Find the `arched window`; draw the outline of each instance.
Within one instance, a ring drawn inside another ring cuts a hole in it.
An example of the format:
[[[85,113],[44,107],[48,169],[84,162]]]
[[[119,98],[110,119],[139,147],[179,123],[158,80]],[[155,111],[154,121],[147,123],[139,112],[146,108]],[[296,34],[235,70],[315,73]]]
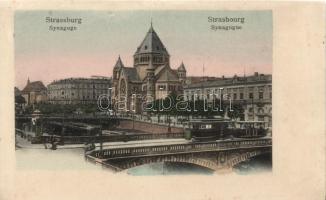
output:
[[[126,84],[124,79],[122,79],[120,83],[120,95],[125,95],[126,93]]]

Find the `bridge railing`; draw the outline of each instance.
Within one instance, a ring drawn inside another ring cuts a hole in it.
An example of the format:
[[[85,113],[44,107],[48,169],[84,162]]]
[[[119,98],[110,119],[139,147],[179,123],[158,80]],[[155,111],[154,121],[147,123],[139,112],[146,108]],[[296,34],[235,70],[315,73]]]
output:
[[[53,140],[62,142],[60,143],[63,144],[79,144],[90,143],[109,142],[128,141],[143,140],[164,139],[179,138],[183,138],[183,133],[167,133],[145,134],[124,134],[95,136],[69,136],[70,134],[63,136],[52,134],[45,134],[41,136],[30,135],[30,134],[20,129],[15,128],[16,135],[26,138],[27,137],[31,140],[33,144],[36,144],[51,143]]]
[[[121,134],[117,135],[113,135],[93,136],[61,136],[60,139],[66,144],[77,144],[89,142],[93,142],[97,143],[102,142],[112,142],[125,141],[146,140],[158,139],[177,138],[181,138],[183,137],[183,133],[177,134],[162,133],[158,134],[143,134],[125,135]]]
[[[179,144],[165,145],[155,146],[133,147],[129,147],[109,149],[105,149],[101,151],[100,150],[92,151],[91,155],[98,158],[105,159],[134,156],[151,155],[155,154],[178,153],[186,152],[207,151],[222,150],[226,150],[240,148],[248,148],[264,146],[269,146],[272,144],[272,140],[268,138],[264,139],[250,139],[238,141],[219,141],[204,143],[192,143],[190,142],[186,144]]]

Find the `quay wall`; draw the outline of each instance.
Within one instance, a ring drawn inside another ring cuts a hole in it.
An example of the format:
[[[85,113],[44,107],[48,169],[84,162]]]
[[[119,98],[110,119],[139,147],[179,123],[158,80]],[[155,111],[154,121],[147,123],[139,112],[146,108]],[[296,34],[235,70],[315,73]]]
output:
[[[140,131],[154,134],[171,133],[172,134],[183,133],[183,128],[177,127],[170,127],[170,132],[169,131],[169,127],[168,125],[152,123],[148,122],[139,121],[125,120],[120,120],[118,127],[118,128],[127,129],[134,129]]]

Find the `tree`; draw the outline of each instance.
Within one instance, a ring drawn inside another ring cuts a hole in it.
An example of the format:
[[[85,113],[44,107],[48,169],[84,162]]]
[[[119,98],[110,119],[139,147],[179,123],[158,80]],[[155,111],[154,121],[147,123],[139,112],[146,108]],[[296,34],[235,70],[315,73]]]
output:
[[[221,105],[213,105],[212,101],[209,103],[205,100],[201,99],[186,101],[182,98],[178,98],[178,97],[175,93],[171,93],[167,98],[163,99],[158,99],[154,101],[149,105],[152,109],[148,110],[149,113],[156,114],[160,120],[160,116],[163,115],[170,116],[170,115],[178,117],[179,116],[187,116],[188,120],[190,116],[194,116],[198,117],[211,118],[215,116],[219,116],[223,117],[227,112],[227,116],[233,119],[238,119],[238,118],[242,119],[244,115],[244,111],[243,107],[241,103],[232,104],[232,110],[230,110],[230,105],[229,100],[224,100],[220,102],[220,99],[215,99],[215,104],[221,103]],[[183,110],[177,109],[177,104],[182,102],[187,104],[187,109]],[[168,108],[171,104],[171,109],[163,109]]]
[[[20,95],[16,96],[15,97],[15,105],[16,103],[15,109],[17,113],[22,111],[23,107],[23,104],[27,103],[26,102],[24,97]]]
[[[26,102],[25,98],[23,96],[19,95],[17,96],[15,96],[15,103],[16,103],[20,105],[27,103]]]
[[[229,108],[228,111],[228,113],[227,114],[229,118],[234,119],[235,119],[235,120],[240,118],[240,120],[243,120],[244,118],[244,109],[242,104],[240,103],[235,103],[237,104],[232,104],[232,112]]]

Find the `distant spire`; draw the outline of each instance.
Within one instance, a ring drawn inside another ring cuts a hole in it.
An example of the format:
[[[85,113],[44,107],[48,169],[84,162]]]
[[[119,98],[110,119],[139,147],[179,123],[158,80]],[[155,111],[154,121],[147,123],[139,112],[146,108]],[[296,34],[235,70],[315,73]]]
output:
[[[206,80],[205,79],[205,67],[203,62],[202,69],[202,81]]]
[[[182,61],[180,65],[177,69],[179,71],[186,71],[183,61]]]
[[[202,68],[203,72],[203,78],[205,75],[205,67],[203,62],[203,70]]]
[[[152,18],[150,20],[150,27],[149,32],[153,32],[154,31],[153,27]]]
[[[246,76],[246,67],[244,65],[244,79]]]
[[[119,53],[118,59],[114,67],[115,68],[119,68],[124,67],[124,66],[121,59],[120,55]]]
[[[31,83],[30,82],[30,80],[28,76],[27,84]]]

